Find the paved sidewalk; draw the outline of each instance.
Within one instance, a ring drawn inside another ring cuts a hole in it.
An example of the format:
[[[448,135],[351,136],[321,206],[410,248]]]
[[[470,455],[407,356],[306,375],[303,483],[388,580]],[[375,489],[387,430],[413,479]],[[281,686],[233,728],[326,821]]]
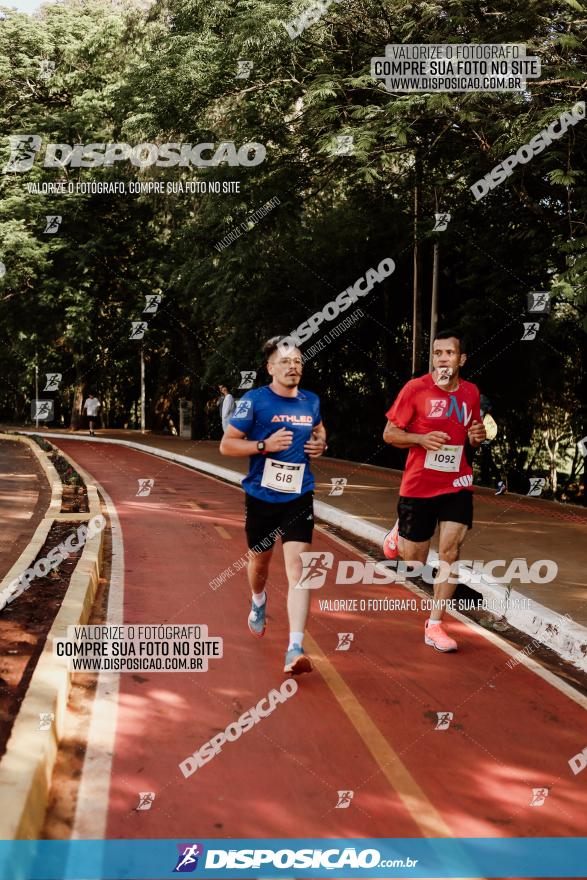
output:
[[[542,559],[553,559],[558,565],[559,575],[549,584],[514,584],[518,593],[561,615],[569,615],[575,623],[587,628],[587,509],[574,505],[565,505],[545,500],[512,494],[496,497],[492,490],[477,486],[475,493],[475,525],[464,545],[463,558],[490,560],[524,558],[530,563]],[[401,472],[354,462],[323,457],[311,463],[316,479],[316,498],[359,519],[384,528],[390,527],[394,523]],[[245,474],[249,459],[231,458],[219,455],[218,442],[185,440],[176,437],[124,430],[104,430],[98,432],[98,437],[127,440],[193,458]],[[330,496],[332,481],[334,477],[344,477],[349,481],[342,496]],[[84,433],[63,431],[64,435],[82,437]],[[162,463],[156,472],[163,478],[166,464]],[[495,571],[498,575],[504,573],[502,568]]]

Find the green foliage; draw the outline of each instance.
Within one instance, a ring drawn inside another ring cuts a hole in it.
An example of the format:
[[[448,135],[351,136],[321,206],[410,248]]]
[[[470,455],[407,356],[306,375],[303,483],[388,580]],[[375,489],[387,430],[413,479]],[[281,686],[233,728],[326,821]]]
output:
[[[471,338],[467,375],[494,401],[504,467],[540,462],[541,425],[549,412],[560,421],[554,398],[561,393],[572,415],[571,438],[583,430],[580,385],[585,373],[586,250],[585,123],[580,122],[477,203],[469,187],[579,100],[584,76],[585,7],[576,0],[541,0],[518,7],[501,0],[486,6],[466,1],[405,3],[400,0],[344,0],[292,41],[283,26],[308,5],[280,0],[161,0],[145,10],[131,2],[66,0],[33,18],[10,11],[0,25],[0,121],[3,133],[36,132],[49,142],[262,142],[268,150],[264,164],[251,168],[217,167],[136,170],[127,163],[93,171],[64,169],[67,179],[240,181],[240,193],[126,196],[42,196],[26,193],[23,174],[0,177],[0,256],[8,270],[0,285],[4,418],[22,418],[32,393],[32,366],[65,374],[60,396],[65,421],[82,386],[98,389],[110,424],[133,424],[138,388],[138,347],[128,338],[131,320],[140,320],[146,293],[164,294],[157,316],[150,317],[145,347],[151,425],[160,428],[170,414],[177,425],[178,399],[189,396],[196,404],[196,429],[200,437],[218,429],[204,414],[220,380],[237,387],[240,370],[256,369],[265,381],[258,351],[264,337],[290,331],[388,255],[396,261],[396,272],[359,304],[366,316],[307,365],[305,383],[320,391],[335,454],[398,465],[402,457],[380,443],[384,412],[410,372],[410,353],[414,183],[419,175],[421,208],[417,228],[422,264],[423,323],[428,326],[433,242],[440,244],[440,322],[461,322]],[[391,94],[370,76],[371,57],[384,55],[386,43],[520,42],[541,59],[543,76],[524,93]],[[555,305],[535,344],[521,341],[527,291],[551,290]],[[62,230],[54,238],[41,232],[45,213],[64,214]],[[255,225],[247,221],[248,215],[276,195],[281,203]],[[446,233],[432,233],[436,208],[453,215]],[[36,75],[42,58],[56,61],[55,75],[46,83]],[[55,171],[35,164],[26,181],[55,180]],[[336,154],[337,135],[353,135],[353,155]],[[214,246],[241,223],[247,231],[222,250]],[[254,62],[250,78],[236,78],[239,58]]]

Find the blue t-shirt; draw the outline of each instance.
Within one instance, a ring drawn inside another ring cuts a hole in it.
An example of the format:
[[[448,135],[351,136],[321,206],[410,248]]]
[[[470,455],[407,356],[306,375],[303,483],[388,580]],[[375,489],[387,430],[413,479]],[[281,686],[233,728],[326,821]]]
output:
[[[314,479],[309,466],[309,458],[304,451],[304,444],[311,439],[313,428],[321,423],[320,402],[316,394],[298,388],[297,397],[284,397],[275,393],[268,385],[247,392],[237,403],[229,423],[238,430],[244,432],[249,440],[264,440],[283,427],[293,431],[292,443],[289,449],[265,454],[256,454],[250,457],[249,472],[242,482],[243,487],[247,493],[261,500],[272,502],[286,502],[314,489]],[[262,486],[261,481],[267,457],[280,461],[292,463],[306,463],[301,492],[295,494],[282,492]]]

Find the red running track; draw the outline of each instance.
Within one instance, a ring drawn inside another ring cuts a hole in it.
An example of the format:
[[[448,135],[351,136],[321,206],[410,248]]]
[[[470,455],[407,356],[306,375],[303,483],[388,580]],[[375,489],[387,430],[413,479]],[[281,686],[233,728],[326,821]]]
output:
[[[454,620],[450,626],[461,648],[457,654],[442,655],[423,645],[424,612],[335,612],[318,609],[319,600],[330,598],[413,598],[403,586],[335,586],[333,577],[313,593],[309,643],[318,655],[318,669],[300,678],[297,693],[186,780],[177,765],[283,681],[282,665],[288,634],[285,606],[285,578],[280,547],[274,554],[269,584],[268,631],[262,641],[250,637],[246,623],[250,602],[244,569],[212,591],[208,583],[245,553],[242,491],[177,465],[125,447],[53,440],[95,477],[113,499],[122,527],[125,558],[124,623],[208,624],[210,635],[224,638],[224,659],[211,661],[208,673],[122,673],[105,836],[109,838],[260,837],[587,836],[587,812],[584,808],[587,772],[574,776],[567,762],[587,745],[587,720],[583,707],[521,663],[508,668],[510,656],[478,630]],[[363,558],[323,532],[315,532],[314,550],[332,551],[336,560]],[[157,793],[150,811],[136,811],[139,790]],[[336,651],[339,631],[355,633],[349,652]],[[533,787],[550,789],[542,807],[530,807]],[[136,497],[139,478],[156,480],[149,497]],[[455,715],[448,730],[435,730],[438,711]],[[336,808],[340,790],[355,791],[350,808]]]

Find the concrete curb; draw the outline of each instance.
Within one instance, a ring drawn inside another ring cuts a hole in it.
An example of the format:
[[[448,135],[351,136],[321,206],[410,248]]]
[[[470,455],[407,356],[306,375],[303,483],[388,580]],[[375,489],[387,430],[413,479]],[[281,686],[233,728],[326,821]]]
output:
[[[12,729],[5,753],[0,761],[0,803],[4,807],[0,812],[0,839],[38,839],[44,820],[58,746],[63,734],[68,695],[72,677],[64,661],[53,656],[53,641],[67,636],[67,627],[87,623],[99,580],[103,547],[103,530],[87,541],[72,576],[60,609],[52,625]],[[99,498],[93,479],[69,458],[88,486],[89,513],[80,515],[87,519],[100,514]],[[54,721],[46,732],[39,730],[39,717],[41,713],[54,713]],[[45,537],[57,516],[43,521],[47,526]],[[45,472],[55,471],[55,477],[59,480],[56,471],[47,459]],[[34,444],[42,458],[47,455],[32,441],[26,441]],[[13,577],[23,572],[21,567]]]
[[[534,638],[582,671],[587,671],[587,628],[512,590],[506,585],[482,577],[476,579],[472,587],[489,602],[503,606],[503,618],[515,628]],[[234,484],[240,485],[244,476],[239,472],[184,455],[174,453],[129,440],[94,437],[78,437],[55,433],[43,433],[44,437],[124,445],[155,456],[178,463]],[[380,548],[387,530],[321,501],[315,501],[315,512],[320,519]],[[464,583],[471,583],[473,572],[468,566],[459,565],[459,575]],[[438,560],[437,554],[431,550],[428,561],[433,564]],[[531,608],[527,610],[518,607],[523,600],[530,602]]]
[[[0,594],[15,579],[30,567],[44,543],[56,517],[60,515],[62,496],[62,483],[56,470],[48,458],[35,441],[23,436],[8,434],[0,434],[0,440],[9,440],[23,443],[31,449],[39,462],[44,472],[51,489],[51,501],[44,518],[37,527],[29,543],[5,576],[0,582]]]

